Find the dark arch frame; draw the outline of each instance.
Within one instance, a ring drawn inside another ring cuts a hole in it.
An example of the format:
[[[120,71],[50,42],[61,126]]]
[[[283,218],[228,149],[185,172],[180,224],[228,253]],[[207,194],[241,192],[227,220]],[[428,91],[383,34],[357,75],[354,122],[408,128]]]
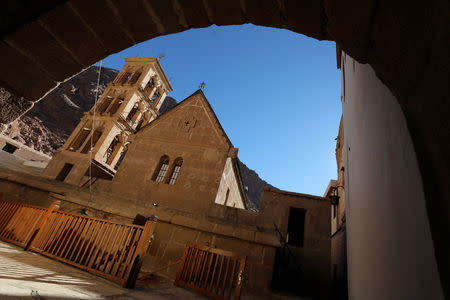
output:
[[[0,45],[0,55],[6,59],[0,60],[0,85],[15,94],[18,113],[1,116],[3,124],[12,121],[10,115],[17,117],[56,85],[110,54],[120,51],[132,45],[158,36],[211,25],[235,25],[247,23],[287,29],[321,40],[334,40],[340,48],[361,63],[369,63],[383,83],[392,91],[404,112],[416,152],[424,186],[428,214],[442,283],[450,282],[450,263],[447,256],[450,251],[447,240],[450,235],[450,144],[450,125],[448,121],[450,86],[447,81],[450,76],[450,19],[448,15],[450,4],[447,0],[423,1],[415,0],[404,3],[385,0],[360,2],[328,0],[320,1],[309,0],[255,1],[246,0],[214,1],[167,1],[149,0],[113,1],[95,0],[90,1],[48,0],[37,1],[31,5],[19,2],[0,12],[2,41]],[[444,285],[445,294],[450,295],[450,286]]]
[[[170,157],[167,155],[162,155],[154,171],[151,180],[160,183],[164,182],[164,181],[167,176],[169,166],[170,162]],[[162,175],[160,174],[163,167],[165,168],[164,171],[164,173]]]
[[[177,157],[172,164],[171,168],[170,169],[169,175],[167,178],[166,183],[172,185],[173,185],[177,182],[181,168],[184,162],[182,157]]]

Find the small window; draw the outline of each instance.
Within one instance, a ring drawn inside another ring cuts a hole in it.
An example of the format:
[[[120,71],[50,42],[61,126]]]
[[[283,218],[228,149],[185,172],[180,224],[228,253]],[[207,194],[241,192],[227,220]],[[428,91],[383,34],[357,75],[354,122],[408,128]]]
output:
[[[304,243],[305,214],[306,212],[304,209],[296,208],[291,207],[290,209],[288,223],[288,229],[287,244],[297,247],[303,247]]]
[[[167,172],[169,165],[169,157],[165,155],[161,157],[161,158],[157,168],[154,173],[152,180],[158,182],[163,182],[165,176]]]
[[[174,163],[174,166],[169,180],[168,184],[174,185],[175,184],[181,168],[183,162],[182,158],[177,158]]]
[[[1,149],[4,151],[12,154],[19,148],[9,143],[5,143],[7,144]]]
[[[70,172],[73,167],[73,164],[66,163],[61,170],[55,179],[59,181],[64,181]]]

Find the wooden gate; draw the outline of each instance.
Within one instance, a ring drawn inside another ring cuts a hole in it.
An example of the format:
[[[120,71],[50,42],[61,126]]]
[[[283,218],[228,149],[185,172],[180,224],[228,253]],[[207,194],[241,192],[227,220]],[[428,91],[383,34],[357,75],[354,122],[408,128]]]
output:
[[[30,241],[36,228],[45,215],[48,210],[47,208],[25,204],[6,201],[1,200],[1,194],[0,197],[0,239],[26,248],[28,242]]]
[[[202,246],[188,243],[185,248],[181,263],[175,281],[175,285],[181,286],[189,288],[214,299],[239,299],[242,282],[243,273],[246,261],[246,257],[228,251],[212,248],[208,246]]]
[[[105,220],[67,212],[54,210],[58,208],[55,202],[50,208],[40,207],[0,200],[0,239],[16,244],[24,248],[61,261],[116,282],[130,288],[134,286],[138,273],[142,264],[142,260],[148,248],[156,223],[148,220],[144,226],[121,224]]]

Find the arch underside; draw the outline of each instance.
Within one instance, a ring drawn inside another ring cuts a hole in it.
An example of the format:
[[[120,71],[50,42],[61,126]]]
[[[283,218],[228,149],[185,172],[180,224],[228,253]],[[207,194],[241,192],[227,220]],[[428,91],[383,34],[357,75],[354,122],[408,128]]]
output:
[[[450,234],[450,160],[449,156],[450,124],[447,114],[450,110],[449,92],[450,48],[450,3],[445,0],[428,1],[350,0],[303,0],[229,0],[225,1],[205,0],[123,0],[119,1],[105,0],[52,0],[32,1],[25,6],[17,1],[7,0],[0,14],[0,32],[2,36],[0,43],[0,86],[12,93],[11,97],[0,98],[0,123],[11,122],[57,85],[103,58],[138,43],[158,36],[180,32],[191,28],[206,27],[212,25],[234,25],[248,23],[291,30],[321,40],[334,40],[341,49],[361,63],[369,63],[382,81],[397,98],[406,117],[419,162],[427,200],[427,206],[442,283],[449,282],[450,274],[450,264],[448,260],[449,247],[446,240]],[[448,296],[448,284],[443,284]]]

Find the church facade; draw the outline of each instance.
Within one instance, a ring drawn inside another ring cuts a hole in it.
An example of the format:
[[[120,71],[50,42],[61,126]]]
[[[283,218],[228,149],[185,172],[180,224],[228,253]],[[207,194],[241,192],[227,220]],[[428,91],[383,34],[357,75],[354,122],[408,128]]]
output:
[[[206,211],[211,203],[211,199],[221,204],[242,209],[247,209],[247,201],[236,160],[238,149],[233,147],[204,94],[199,90],[181,102],[164,115],[159,112],[167,94],[172,88],[157,59],[135,58],[126,60],[126,64],[115,80],[109,84],[97,103],[82,119],[67,141],[50,162],[44,172],[44,176],[84,187],[94,188],[151,203],[167,205],[192,212]]]
[[[238,161],[238,149],[233,146],[202,90],[198,90],[165,113],[160,110],[167,92],[172,89],[157,59],[136,59],[127,59],[124,68],[107,88],[94,107],[87,112],[65,144],[52,159],[44,171],[45,180],[36,178],[30,182],[18,177],[22,184],[39,189],[42,196],[36,197],[35,204],[56,199],[61,201],[61,209],[122,222],[138,222],[144,218],[158,219],[153,241],[143,265],[143,271],[151,271],[173,264],[181,258],[186,243],[205,245],[237,253],[248,257],[243,280],[243,296],[271,297],[273,290],[288,290],[295,293],[328,298],[331,284],[330,280],[331,234],[330,230],[331,206],[327,198],[278,190],[273,188],[262,188],[259,212],[250,209],[246,186],[243,182]],[[161,276],[175,279],[176,266],[160,272]],[[0,186],[13,191],[18,183],[6,182],[0,179]],[[52,191],[44,192],[50,179]],[[30,189],[29,194],[37,194]],[[59,190],[55,194],[55,185]]]

